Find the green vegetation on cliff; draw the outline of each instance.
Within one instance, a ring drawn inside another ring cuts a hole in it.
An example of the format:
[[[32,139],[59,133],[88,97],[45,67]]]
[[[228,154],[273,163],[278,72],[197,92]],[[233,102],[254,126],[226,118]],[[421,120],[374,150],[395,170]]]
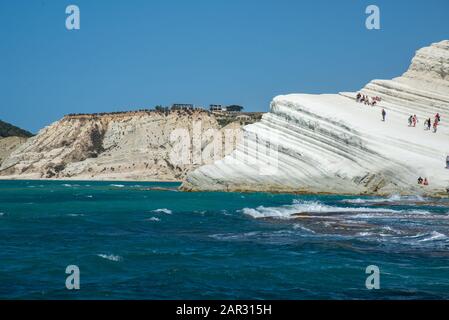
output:
[[[4,122],[0,120],[0,138],[11,137],[11,136],[24,137],[29,137],[33,136],[33,134],[25,130],[19,128],[8,123]]]

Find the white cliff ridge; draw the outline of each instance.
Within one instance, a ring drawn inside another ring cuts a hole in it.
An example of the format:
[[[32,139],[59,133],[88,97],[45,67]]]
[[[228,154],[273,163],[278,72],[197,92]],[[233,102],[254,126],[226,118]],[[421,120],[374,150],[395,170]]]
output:
[[[449,148],[449,40],[418,50],[408,71],[398,78],[391,80],[374,80],[361,90],[362,94],[381,98],[381,102],[374,106],[368,106],[356,101],[356,93],[327,94],[323,95],[293,94],[275,97],[271,105],[271,112],[264,115],[261,121],[244,127],[243,139],[232,154],[212,164],[203,166],[188,175],[182,189],[194,191],[203,190],[254,191],[363,194],[445,194],[449,184],[449,169],[445,169]],[[423,129],[424,120],[430,118],[433,122],[437,112],[442,117],[437,132]],[[416,127],[408,127],[408,117],[416,114],[419,121]],[[429,186],[417,185],[417,177],[428,178]],[[381,109],[386,110],[386,121],[382,122]]]

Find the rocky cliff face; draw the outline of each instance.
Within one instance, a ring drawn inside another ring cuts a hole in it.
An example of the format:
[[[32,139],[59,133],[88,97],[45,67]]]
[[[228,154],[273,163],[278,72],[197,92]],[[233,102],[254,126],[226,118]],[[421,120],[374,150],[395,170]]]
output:
[[[7,123],[0,120],[0,166],[4,160],[16,149],[28,139],[33,135],[29,132]]]
[[[143,111],[135,112],[95,115],[70,115],[40,131],[38,135],[32,138],[9,155],[0,168],[0,178],[11,178],[32,179],[41,178],[143,180],[158,180],[171,181],[183,179],[187,172],[203,164],[210,163],[230,153],[240,138],[241,126],[238,122],[231,123],[222,129],[214,116],[205,111],[177,112],[167,113]]]
[[[244,127],[243,140],[232,154],[210,165],[203,166],[189,174],[182,188],[188,190],[286,191],[292,192],[364,194],[445,194],[449,184],[449,170],[444,168],[449,151],[449,41],[442,41],[418,51],[408,71],[401,77],[391,80],[374,80],[361,90],[362,94],[381,97],[382,101],[376,107],[368,106],[355,101],[356,93],[320,95],[295,94],[275,97],[271,105],[271,112],[263,116],[261,122]],[[432,122],[437,111],[442,119],[437,132],[423,129],[424,119],[431,118]],[[407,118],[415,113],[420,121],[417,127],[408,127]],[[419,176],[429,178],[430,185],[425,187],[416,183]],[[386,122],[381,121],[381,109],[387,112]]]
[[[27,138],[22,137],[12,136],[13,137],[0,138],[0,166],[4,160],[9,157],[10,154],[21,145],[26,142]]]

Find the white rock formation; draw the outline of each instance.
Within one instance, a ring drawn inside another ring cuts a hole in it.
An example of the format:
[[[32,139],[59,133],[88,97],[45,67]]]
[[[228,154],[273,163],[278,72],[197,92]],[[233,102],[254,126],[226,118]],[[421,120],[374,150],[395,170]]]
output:
[[[318,95],[294,94],[275,97],[271,105],[271,112],[264,115],[261,122],[244,127],[244,138],[231,155],[210,165],[206,165],[189,174],[182,188],[188,190],[264,191],[322,193],[366,194],[445,194],[449,184],[449,170],[445,169],[446,157],[449,153],[449,41],[441,41],[418,51],[408,71],[401,77],[391,80],[374,80],[360,91],[370,96],[380,96],[383,102],[373,108],[355,101],[356,93],[347,93]],[[437,111],[441,116],[441,123],[436,133],[423,130],[424,118],[434,118]],[[408,127],[408,116],[417,114],[419,121],[417,127]],[[418,176],[429,179],[430,185],[426,187],[417,185]],[[381,121],[381,108],[387,111],[386,122]]]
[[[239,122],[233,122],[222,128],[213,115],[203,111],[161,113],[141,111],[139,112],[115,113],[96,115],[81,115],[67,116],[40,131],[38,135],[31,138],[17,149],[0,165],[0,179],[35,179],[126,180],[176,181],[182,180],[187,172],[205,163],[210,163],[232,152],[240,138],[241,126]],[[225,143],[225,139],[231,142]]]
[[[6,137],[4,138],[0,137],[0,166],[4,160],[9,157],[10,154],[22,144],[25,143],[28,138],[24,137],[14,136],[10,136],[12,137]]]

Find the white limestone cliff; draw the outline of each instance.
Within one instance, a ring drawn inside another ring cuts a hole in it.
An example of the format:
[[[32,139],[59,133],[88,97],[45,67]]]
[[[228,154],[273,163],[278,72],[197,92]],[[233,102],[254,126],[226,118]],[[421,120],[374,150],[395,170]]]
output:
[[[361,90],[362,94],[381,97],[382,101],[375,107],[364,105],[355,101],[356,93],[347,93],[318,95],[296,94],[279,96],[273,99],[270,113],[264,115],[261,121],[244,127],[244,138],[232,154],[212,164],[203,166],[188,175],[181,189],[192,191],[206,190],[219,191],[260,191],[283,192],[364,194],[415,194],[444,195],[449,187],[449,170],[445,168],[449,149],[449,40],[420,49],[416,54],[409,69],[401,77],[390,80],[373,80]],[[442,121],[436,133],[423,129],[424,118],[433,120],[436,113],[440,114]],[[407,119],[412,114],[417,114],[419,121],[417,127],[409,127]],[[420,176],[429,180],[429,186],[418,185],[417,180]],[[381,108],[387,111],[386,122],[381,121]]]

